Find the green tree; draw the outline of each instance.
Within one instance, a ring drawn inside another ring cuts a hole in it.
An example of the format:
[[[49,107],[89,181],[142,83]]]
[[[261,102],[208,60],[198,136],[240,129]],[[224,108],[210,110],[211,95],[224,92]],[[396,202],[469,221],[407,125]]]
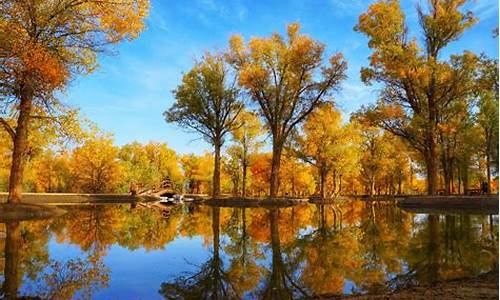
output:
[[[221,153],[225,135],[233,130],[237,125],[236,119],[243,106],[239,98],[239,91],[235,81],[231,79],[231,75],[222,55],[207,53],[190,71],[183,76],[182,82],[173,93],[177,101],[169,110],[164,113],[167,122],[174,122],[183,127],[188,128],[202,135],[205,140],[214,146],[214,166],[212,195],[215,197],[220,195],[220,175]]]
[[[178,157],[174,150],[169,148],[167,144],[163,143],[150,142],[144,145],[137,142],[132,142],[121,147],[118,154],[118,157],[123,168],[124,179],[121,182],[121,191],[128,191],[132,184],[150,188],[155,187],[160,184],[163,179],[169,178],[175,183],[180,185],[182,180]]]

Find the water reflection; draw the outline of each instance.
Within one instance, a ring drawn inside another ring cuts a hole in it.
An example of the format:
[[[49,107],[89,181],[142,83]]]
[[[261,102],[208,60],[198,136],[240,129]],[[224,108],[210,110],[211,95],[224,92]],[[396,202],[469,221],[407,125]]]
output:
[[[161,285],[160,294],[167,299],[239,299],[238,293],[229,279],[228,273],[224,268],[224,264],[220,255],[220,208],[211,207],[213,244],[213,253],[211,258],[200,267],[198,272],[191,276],[187,277],[181,276],[171,283],[165,283]]]
[[[21,240],[20,227],[18,222],[14,222],[5,224],[5,231],[6,235],[5,240],[4,271],[5,280],[2,287],[3,289],[3,295],[5,299],[14,299],[17,295],[18,288],[19,284],[19,249],[21,245]]]
[[[122,278],[124,271],[141,277],[141,270],[134,264],[127,265],[111,260],[111,249],[120,248],[123,259],[132,261],[137,249],[145,251],[142,258],[153,252],[171,253],[166,247],[178,247],[177,241],[189,241],[190,245],[199,244],[202,248],[190,247],[205,258],[198,264],[189,260],[193,253],[186,252],[177,260],[185,260],[184,267],[171,271],[169,276],[157,275],[152,279],[158,282],[155,289],[146,294],[149,298],[162,297],[169,299],[291,299],[344,294],[355,292],[376,292],[415,283],[432,284],[444,280],[473,276],[498,268],[498,216],[480,215],[441,215],[407,213],[392,205],[381,203],[349,202],[335,205],[303,205],[287,208],[222,208],[206,206],[172,207],[161,211],[147,208],[115,205],[73,208],[66,216],[51,220],[2,224],[4,249],[2,295],[6,300],[22,296],[42,299],[107,298],[100,293],[113,286],[126,292],[129,287]],[[77,248],[72,255],[54,250],[58,244]],[[119,268],[122,272],[112,272]]]

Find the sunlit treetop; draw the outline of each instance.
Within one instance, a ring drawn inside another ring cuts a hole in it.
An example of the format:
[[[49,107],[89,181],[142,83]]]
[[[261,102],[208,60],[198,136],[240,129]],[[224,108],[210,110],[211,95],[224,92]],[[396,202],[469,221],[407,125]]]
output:
[[[286,36],[275,33],[268,37],[255,37],[250,39],[246,45],[241,35],[235,35],[230,38],[230,51],[227,57],[228,61],[239,70],[239,84],[249,91],[253,99],[260,104],[262,114],[270,127],[277,126],[276,130],[283,131],[279,135],[286,136],[291,129],[305,118],[319,103],[323,101],[325,96],[337,88],[340,81],[346,77],[344,73],[347,66],[341,53],[334,54],[328,60],[329,64],[323,64],[324,45],[305,34],[300,34],[300,24],[292,23],[287,28]]]
[[[23,0],[21,1],[1,1],[0,6],[0,66],[0,93],[9,96],[15,96],[21,84],[30,84],[39,97],[63,87],[73,74],[92,72],[96,66],[96,57],[98,53],[109,49],[109,45],[115,44],[125,39],[130,40],[138,36],[144,26],[143,22],[149,11],[149,0],[115,0],[111,1],[79,0]]]
[[[417,38],[408,38],[408,30],[405,23],[405,17],[397,0],[378,1],[369,7],[368,11],[359,17],[359,23],[354,29],[368,36],[369,40],[368,46],[374,50],[370,58],[370,64],[372,68],[363,68],[362,73],[362,79],[366,82],[379,79],[382,75],[395,78],[407,77],[418,82],[423,81],[423,85],[429,84],[427,78],[429,77],[430,67],[435,67],[444,69],[437,73],[443,77],[451,76],[452,70],[445,70],[449,66],[438,63],[440,51],[451,42],[460,38],[464,31],[477,22],[470,12],[463,12],[459,9],[468,1],[462,0],[445,1],[441,0],[429,0],[427,12],[423,7],[417,7],[421,29],[424,36],[424,44],[422,48],[417,42]],[[428,65],[431,62],[439,65]],[[441,78],[442,82],[449,78]]]

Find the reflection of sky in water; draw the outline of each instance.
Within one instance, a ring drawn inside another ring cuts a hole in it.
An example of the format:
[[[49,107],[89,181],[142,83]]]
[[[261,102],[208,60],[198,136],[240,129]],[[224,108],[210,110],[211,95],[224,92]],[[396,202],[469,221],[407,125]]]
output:
[[[153,250],[147,251],[143,249],[129,250],[118,245],[111,246],[104,258],[104,263],[110,270],[109,288],[96,291],[93,295],[93,299],[162,299],[158,292],[161,283],[182,273],[193,272],[204,262],[209,258],[209,249],[204,249],[202,238],[197,237],[191,238],[179,237],[165,246],[164,250]],[[86,257],[77,245],[56,242],[55,238],[51,238],[48,245],[50,258],[63,262],[79,257]],[[30,280],[26,277],[25,281]]]
[[[480,251],[488,231],[494,228],[494,236],[498,242],[498,216],[470,216],[458,215],[450,217],[436,215],[432,223],[428,214],[411,214],[400,211],[396,208],[378,208],[375,215],[362,204],[358,206],[357,218],[343,221],[342,227],[335,227],[331,210],[327,210],[322,229],[318,228],[320,219],[316,206],[310,206],[295,215],[309,213],[308,218],[294,219],[288,225],[286,209],[282,209],[278,227],[280,238],[279,247],[283,265],[281,271],[285,270],[294,283],[300,285],[306,290],[310,290],[303,278],[311,262],[321,267],[323,255],[332,261],[337,270],[323,270],[333,272],[334,276],[343,276],[337,291],[347,294],[364,290],[357,284],[369,278],[370,274],[356,273],[372,267],[383,273],[383,280],[388,281],[411,270],[423,260],[426,264],[430,243],[437,238],[429,234],[437,233],[441,241],[452,235],[454,245],[463,256],[475,258],[475,254],[466,251]],[[141,244],[133,246],[139,248],[131,250],[115,241],[106,247],[102,257],[103,264],[110,270],[108,287],[93,292],[92,299],[163,299],[159,292],[163,282],[173,282],[181,276],[189,276],[199,271],[202,266],[213,258],[214,249],[211,222],[212,218],[211,210],[205,208],[195,212],[196,216],[183,209],[178,220],[177,234],[172,240],[154,250],[145,250]],[[251,258],[261,269],[254,288],[243,292],[242,297],[249,299],[257,297],[268,287],[273,267],[273,249],[269,229],[268,211],[261,209],[253,211],[249,209],[247,213],[247,231],[249,247],[253,247],[249,252],[257,251],[261,256]],[[228,222],[228,218],[240,217],[227,209],[222,209],[220,221],[220,255],[225,273],[239,253],[232,253],[242,232],[239,221]],[[92,250],[84,251],[62,230],[64,238],[59,240],[51,233],[47,247],[49,259],[63,263],[76,258],[86,259]],[[33,282],[25,275],[20,294],[35,294]],[[349,256],[357,256],[363,261],[356,270],[343,260],[353,258]],[[460,261],[460,268],[477,267],[476,261]],[[359,248],[362,253],[347,253],[350,243]],[[188,226],[191,238],[180,234],[182,226]],[[460,245],[461,234],[466,234],[469,240],[467,245]],[[254,215],[259,222],[257,228],[250,229]],[[129,210],[120,210],[121,217],[136,213]],[[195,222],[190,225],[183,224],[192,217]],[[312,253],[307,251],[326,251],[331,253]],[[397,264],[399,268],[391,269],[389,264]],[[315,274],[316,270],[310,269],[308,274]],[[294,290],[292,294],[298,297],[298,291]],[[396,247],[406,247],[403,252]],[[438,227],[430,231],[431,225]],[[442,242],[438,247],[446,247]],[[197,222],[204,225],[198,228]],[[442,256],[446,251],[437,254]]]
[[[143,249],[139,249],[131,252],[119,246],[113,246],[109,252],[105,259],[105,264],[110,267],[111,271],[109,288],[96,294],[95,297],[99,299],[161,299],[158,291],[161,283],[184,272],[192,272],[196,271],[196,266],[201,264],[208,259],[209,255],[208,250],[203,248],[201,238],[179,238],[166,246],[164,250],[155,250],[147,252]]]

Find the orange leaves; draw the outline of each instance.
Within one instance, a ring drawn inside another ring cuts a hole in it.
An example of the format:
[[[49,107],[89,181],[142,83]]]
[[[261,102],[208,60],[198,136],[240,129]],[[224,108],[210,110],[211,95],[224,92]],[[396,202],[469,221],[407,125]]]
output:
[[[59,88],[65,84],[68,78],[69,73],[65,65],[44,47],[42,45],[28,42],[28,43],[17,44],[13,45],[13,54],[19,58],[14,64],[17,66],[12,66],[21,77],[37,78],[35,79],[48,90],[53,90]]]
[[[11,4],[3,6],[0,12],[0,48],[2,52],[0,56],[0,64],[5,67],[0,71],[0,79],[8,78],[11,96],[16,96],[18,87],[28,84],[34,89],[36,97],[45,98],[53,97],[53,91],[63,89],[72,74],[90,72],[94,69],[97,52],[102,51],[107,43],[117,43],[124,39],[132,39],[138,36],[143,27],[143,22],[149,10],[149,0],[132,0],[100,1],[84,0],[80,1],[62,0],[60,1],[11,1]]]
[[[438,128],[442,133],[449,134],[455,133],[457,130],[456,126],[454,126],[451,124],[438,124],[437,126]]]
[[[389,119],[396,119],[401,118],[405,116],[405,112],[403,110],[401,106],[397,105],[384,105],[379,108],[380,113],[386,118]]]

